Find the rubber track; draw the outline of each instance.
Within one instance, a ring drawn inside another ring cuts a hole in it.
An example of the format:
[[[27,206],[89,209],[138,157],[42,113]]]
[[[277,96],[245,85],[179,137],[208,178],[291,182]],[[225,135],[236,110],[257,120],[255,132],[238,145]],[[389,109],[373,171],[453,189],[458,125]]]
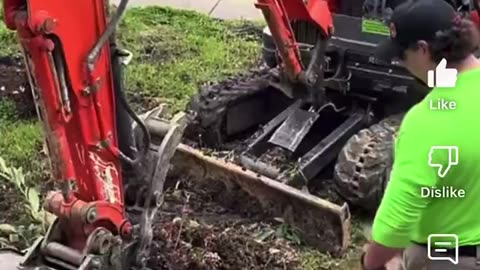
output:
[[[230,77],[224,80],[215,83],[211,83],[203,86],[196,95],[193,96],[187,108],[192,115],[189,126],[186,128],[185,136],[189,139],[196,141],[201,141],[205,146],[212,147],[220,146],[226,139],[226,135],[224,130],[226,113],[228,108],[237,102],[246,97],[259,92],[268,88],[270,75],[268,68],[252,70],[246,73]]]
[[[353,205],[368,211],[375,211],[378,207],[387,183],[393,159],[393,154],[395,137],[404,114],[398,114],[386,118],[378,123],[360,131],[355,135],[351,137],[339,154],[337,162],[335,166],[334,175],[337,190],[341,196]]]

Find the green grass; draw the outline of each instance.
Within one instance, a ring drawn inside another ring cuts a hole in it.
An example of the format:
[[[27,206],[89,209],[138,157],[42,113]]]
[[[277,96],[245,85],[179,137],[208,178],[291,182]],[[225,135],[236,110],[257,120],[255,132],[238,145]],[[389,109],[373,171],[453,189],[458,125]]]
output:
[[[0,156],[5,160],[7,167],[22,167],[25,174],[26,185],[29,187],[41,188],[45,183],[47,172],[45,169],[45,160],[40,158],[39,154],[42,146],[42,139],[40,125],[36,120],[32,119],[27,120],[18,118],[16,112],[16,107],[14,103],[8,100],[0,100]],[[2,207],[9,201],[11,204],[9,210],[0,217],[0,223],[8,223],[15,226],[17,231],[21,231],[21,239],[11,240],[21,248],[25,248],[28,241],[36,237],[30,233],[35,227],[30,218],[26,207],[24,207],[26,202],[19,190],[11,183],[0,177],[0,201],[4,201]],[[0,238],[4,236],[0,231]]]
[[[146,8],[133,8],[128,11],[119,29],[119,36],[120,44],[134,54],[133,61],[128,69],[126,79],[128,92],[130,96],[140,97],[149,106],[154,106],[161,102],[169,104],[174,110],[183,109],[191,96],[198,88],[204,82],[221,78],[227,75],[241,71],[253,65],[259,57],[259,43],[236,35],[231,30],[235,24],[226,24],[203,15],[192,11],[180,11],[163,7],[150,7]]]
[[[8,100],[0,100],[0,132],[1,136],[0,143],[0,156],[4,158],[12,166],[18,167],[20,166],[29,171],[36,169],[30,166],[40,150],[42,141],[40,125],[35,119],[30,120],[17,119],[14,103]]]
[[[7,55],[14,54],[18,53],[18,48],[16,37],[14,32],[7,29],[3,22],[3,8],[1,4],[0,5],[0,21],[2,22],[0,28],[0,55]]]

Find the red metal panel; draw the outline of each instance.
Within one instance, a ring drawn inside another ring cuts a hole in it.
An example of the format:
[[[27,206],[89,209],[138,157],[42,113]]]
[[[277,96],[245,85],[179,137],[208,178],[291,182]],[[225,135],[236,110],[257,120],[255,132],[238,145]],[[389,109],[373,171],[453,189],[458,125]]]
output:
[[[331,12],[329,8],[329,2],[322,0],[309,0],[306,6],[302,0],[277,0],[284,5],[287,15],[290,20],[301,20],[310,21],[316,24],[324,33],[328,34],[328,29],[333,27],[333,20]]]
[[[294,20],[308,21],[316,24],[323,34],[325,39],[328,39],[332,33],[333,27],[333,18],[328,6],[328,2],[320,0],[310,0],[306,6],[302,0],[257,0],[255,6],[262,10],[264,16],[271,33],[279,54],[282,59],[282,66],[286,74],[291,81],[298,80],[304,70],[300,57],[298,45],[295,38],[295,34],[292,29],[290,23]]]
[[[58,216],[77,221],[72,227],[83,229],[86,237],[96,224],[77,224],[84,219],[85,210],[94,207],[103,220],[98,221],[114,232],[122,234],[129,232],[129,224],[124,215],[123,191],[115,119],[115,101],[108,41],[103,47],[93,72],[87,71],[86,60],[88,54],[105,29],[107,20],[105,0],[68,1],[58,0],[4,0],[5,14],[5,22],[10,29],[16,29],[26,56],[27,63],[35,89],[40,99],[38,103],[43,121],[53,167],[53,175],[57,181],[74,181],[78,189],[78,192],[71,191],[66,200],[59,204],[59,197],[51,196],[57,201],[47,201],[48,209]],[[70,100],[71,113],[65,110],[66,106],[62,106],[59,82],[51,56],[54,49],[59,49],[63,53],[68,82],[68,95]],[[71,239],[75,248],[81,248],[84,239]]]
[[[291,29],[285,7],[281,5],[283,3],[273,0],[258,0],[255,6],[260,9],[261,9],[271,33],[279,54],[283,60],[282,64],[289,79],[295,81],[303,69],[299,56],[298,47],[297,43],[296,43],[294,34]]]

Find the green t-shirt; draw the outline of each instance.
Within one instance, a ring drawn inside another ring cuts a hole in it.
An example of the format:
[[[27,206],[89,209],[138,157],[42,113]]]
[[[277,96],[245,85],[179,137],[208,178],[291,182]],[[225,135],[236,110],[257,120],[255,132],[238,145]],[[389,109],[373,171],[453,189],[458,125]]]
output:
[[[387,247],[404,248],[413,242],[426,243],[430,234],[456,234],[459,246],[480,244],[480,68],[458,74],[456,88],[435,88],[420,102],[407,113],[401,125],[396,143],[393,167],[388,185],[374,221],[372,232],[373,240]],[[449,161],[449,153],[451,166],[445,175],[443,169],[439,175],[437,167],[431,165],[439,164],[447,168]],[[432,190],[432,187],[436,187],[434,194],[446,189],[441,198],[433,196],[431,191],[427,193],[426,189]],[[454,189],[456,198],[446,196]],[[455,102],[456,107],[447,102]]]

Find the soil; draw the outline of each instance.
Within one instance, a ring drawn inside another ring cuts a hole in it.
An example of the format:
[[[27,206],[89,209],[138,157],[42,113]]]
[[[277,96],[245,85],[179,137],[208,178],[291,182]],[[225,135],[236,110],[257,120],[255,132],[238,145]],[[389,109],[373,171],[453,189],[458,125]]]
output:
[[[223,185],[205,185],[190,179],[170,176],[166,184],[166,194],[161,211],[156,218],[154,228],[154,238],[148,263],[150,269],[167,270],[195,270],[286,269],[300,269],[300,256],[295,248],[295,243],[283,239],[281,222],[265,218],[256,202],[240,191],[232,197],[221,197],[224,192]],[[10,185],[0,185],[3,199],[0,204],[0,210],[3,214],[0,223],[13,224],[26,212],[21,208],[13,208],[12,205],[19,205],[21,198]],[[19,242],[14,245],[22,249],[27,247],[24,242]],[[18,221],[13,225],[25,225]]]
[[[254,202],[242,203],[247,197],[226,198],[220,199],[221,190],[214,186],[201,186],[193,181],[186,179],[169,179],[177,183],[169,185],[174,188],[168,189],[161,213],[157,219],[154,231],[154,243],[151,250],[149,265],[152,269],[160,269],[181,270],[185,269],[206,270],[227,269],[231,270],[240,269],[298,269],[300,264],[299,256],[291,244],[277,234],[279,224],[265,219],[262,214],[255,211],[260,208],[254,206]],[[234,200],[238,204],[231,204]]]
[[[11,56],[1,57],[0,55],[0,100],[7,98],[14,101],[16,105],[18,113],[20,117],[29,117],[35,115],[35,109],[30,88],[22,59],[20,56]]]
[[[0,192],[2,198],[0,201],[0,211],[3,215],[0,215],[0,224],[10,224],[18,219],[18,217],[25,213],[21,207],[15,207],[21,199],[19,195],[15,191],[15,187],[10,183],[6,183],[2,180],[0,183]]]

